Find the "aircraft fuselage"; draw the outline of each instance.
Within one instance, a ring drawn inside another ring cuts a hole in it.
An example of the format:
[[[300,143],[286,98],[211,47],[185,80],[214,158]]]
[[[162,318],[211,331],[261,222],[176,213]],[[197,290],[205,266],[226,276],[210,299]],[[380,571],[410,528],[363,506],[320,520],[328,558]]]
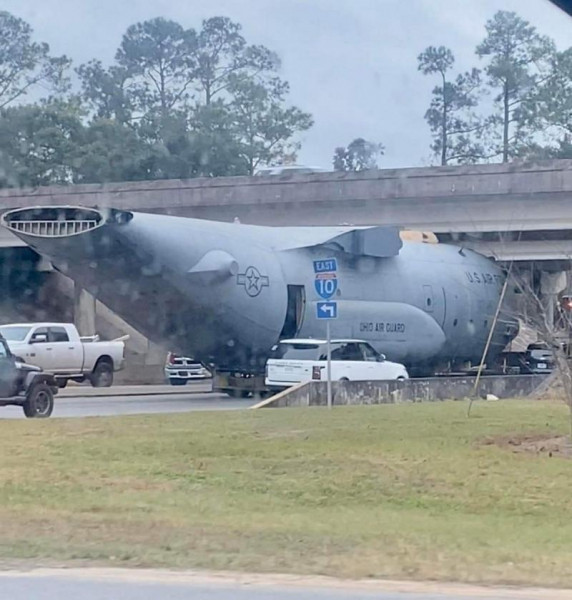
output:
[[[395,234],[357,228],[273,228],[214,222],[149,214],[59,207],[15,210],[5,215],[3,223],[66,274],[153,341],[169,349],[220,366],[238,369],[260,369],[271,347],[282,337],[324,337],[325,323],[316,317],[316,302],[321,300],[316,290],[314,261],[335,259],[337,287],[332,299],[338,302],[338,318],[331,323],[333,337],[365,339],[390,359],[423,370],[451,361],[480,361],[499,299],[505,275],[497,265],[477,253],[448,245],[403,242],[395,249]],[[516,322],[503,314],[495,330],[491,351],[499,352],[517,332]],[[53,223],[51,230],[36,223]],[[357,244],[364,231],[369,237]]]

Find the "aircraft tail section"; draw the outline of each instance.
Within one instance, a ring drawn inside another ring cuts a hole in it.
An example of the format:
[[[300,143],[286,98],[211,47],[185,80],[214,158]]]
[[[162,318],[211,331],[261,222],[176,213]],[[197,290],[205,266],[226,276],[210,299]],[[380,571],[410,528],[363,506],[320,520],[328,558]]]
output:
[[[133,217],[133,213],[111,209],[100,210],[91,208],[68,206],[42,206],[11,210],[3,214],[1,222],[5,227],[40,253],[55,257],[67,258],[71,256],[84,259],[109,255],[112,251],[113,244],[108,225],[121,225],[129,222]]]

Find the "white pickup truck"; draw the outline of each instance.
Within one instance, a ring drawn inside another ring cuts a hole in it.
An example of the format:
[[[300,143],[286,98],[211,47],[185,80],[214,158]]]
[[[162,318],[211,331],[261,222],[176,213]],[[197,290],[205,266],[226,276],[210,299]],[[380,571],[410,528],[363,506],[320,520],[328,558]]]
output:
[[[114,372],[124,367],[124,341],[128,336],[113,341],[101,342],[97,336],[81,337],[73,324],[61,323],[19,323],[0,326],[0,333],[5,339],[12,353],[27,363],[40,367],[46,372],[54,375],[59,387],[64,387],[69,380],[80,381],[89,380],[93,387],[108,387],[112,385]]]

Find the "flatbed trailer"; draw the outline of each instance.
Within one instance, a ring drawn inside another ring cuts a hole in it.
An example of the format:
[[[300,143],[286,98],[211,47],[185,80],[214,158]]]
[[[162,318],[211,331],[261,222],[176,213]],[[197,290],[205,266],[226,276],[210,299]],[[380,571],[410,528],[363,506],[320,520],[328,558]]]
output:
[[[225,393],[234,398],[263,397],[267,395],[268,391],[265,384],[265,373],[249,373],[241,371],[231,370],[217,370],[213,372],[213,392]]]

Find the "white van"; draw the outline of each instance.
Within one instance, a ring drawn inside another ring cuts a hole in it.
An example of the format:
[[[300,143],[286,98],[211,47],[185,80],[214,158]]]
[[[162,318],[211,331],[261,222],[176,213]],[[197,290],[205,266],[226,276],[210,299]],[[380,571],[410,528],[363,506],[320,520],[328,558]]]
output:
[[[306,381],[327,379],[327,341],[320,339],[285,339],[273,347],[271,355],[266,364],[265,384],[271,388],[284,388]],[[331,377],[333,381],[404,380],[409,378],[406,368],[401,364],[388,361],[367,342],[360,340],[331,340]]]

